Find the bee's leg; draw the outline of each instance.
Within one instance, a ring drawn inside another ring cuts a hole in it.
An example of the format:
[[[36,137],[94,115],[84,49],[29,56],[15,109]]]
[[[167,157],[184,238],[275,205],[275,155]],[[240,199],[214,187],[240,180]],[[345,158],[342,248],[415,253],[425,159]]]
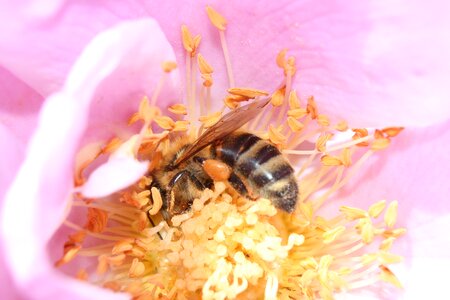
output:
[[[228,180],[228,181],[233,188],[241,195],[245,197],[249,196],[248,195],[248,190],[244,183],[236,174],[237,173],[232,172],[229,177]]]

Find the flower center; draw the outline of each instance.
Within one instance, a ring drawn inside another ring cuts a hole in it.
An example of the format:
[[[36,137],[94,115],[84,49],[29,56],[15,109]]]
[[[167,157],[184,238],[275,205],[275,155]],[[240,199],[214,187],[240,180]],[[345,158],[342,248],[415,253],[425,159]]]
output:
[[[377,151],[385,149],[402,128],[393,127],[381,129],[349,128],[345,121],[333,123],[328,116],[321,114],[313,97],[301,100],[292,88],[292,80],[296,73],[295,60],[283,49],[275,59],[277,64],[283,71],[280,87],[270,95],[266,91],[236,87],[225,37],[226,19],[209,6],[206,11],[212,23],[218,30],[228,73],[229,89],[221,110],[212,112],[211,90],[214,86],[213,68],[199,52],[200,36],[193,36],[186,25],[182,27],[182,39],[186,52],[186,91],[187,107],[177,103],[168,107],[171,116],[162,115],[157,103],[159,93],[164,86],[165,74],[161,79],[151,99],[144,98],[129,123],[142,122],[142,127],[133,140],[132,152],[136,159],[147,159],[151,161],[147,175],[128,188],[106,198],[88,199],[80,193],[74,195],[73,208],[87,210],[87,223],[83,226],[67,219],[64,224],[75,231],[64,245],[64,255],[55,265],[84,263],[75,276],[116,291],[129,292],[134,298],[166,298],[188,299],[200,297],[207,299],[316,298],[331,299],[336,293],[369,287],[380,280],[401,287],[388,265],[402,261],[402,257],[389,253],[393,243],[406,229],[396,227],[397,202],[380,201],[365,209],[343,206],[332,217],[321,215],[321,208],[335,199],[337,193]],[[168,216],[166,210],[182,196],[179,192],[168,195],[154,184],[156,174],[168,175],[166,157],[183,143],[192,142],[220,120],[226,109],[232,111],[245,102],[268,95],[271,99],[270,105],[243,128],[278,148],[294,168],[299,188],[299,198],[295,211],[290,214],[276,209],[270,199],[250,200],[234,189],[227,180],[215,181],[212,188],[199,189],[188,210]],[[93,155],[79,164],[75,173],[75,185],[80,186],[87,182],[85,171],[98,157],[112,155],[124,142],[114,138]],[[166,75],[177,67],[175,63],[167,62],[162,65]],[[203,80],[199,88],[196,78]]]

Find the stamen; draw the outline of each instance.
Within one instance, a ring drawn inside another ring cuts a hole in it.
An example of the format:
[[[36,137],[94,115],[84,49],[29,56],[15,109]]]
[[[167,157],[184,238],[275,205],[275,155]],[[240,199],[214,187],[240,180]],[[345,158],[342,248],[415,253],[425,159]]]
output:
[[[234,76],[233,75],[228,47],[226,42],[225,33],[227,23],[225,18],[216,11],[210,6],[206,6],[206,10],[209,18],[211,22],[219,31],[219,35],[222,48],[227,70],[229,85],[230,88],[235,86]]]
[[[128,292],[133,299],[159,299],[228,298],[257,299],[264,295],[267,299],[332,298],[335,293],[369,286],[382,280],[401,286],[387,265],[402,262],[402,257],[389,252],[395,240],[407,231],[403,228],[395,228],[398,202],[379,201],[366,210],[343,205],[334,217],[326,218],[319,209],[327,202],[335,198],[334,194],[352,178],[372,154],[387,147],[403,128],[391,127],[380,129],[355,128],[350,131],[346,121],[334,123],[329,116],[322,114],[312,96],[304,102],[291,87],[296,71],[295,58],[286,56],[286,49],[279,52],[276,62],[285,75],[271,98],[272,109],[266,109],[246,125],[250,132],[275,145],[285,154],[298,156],[291,163],[299,182],[299,198],[295,212],[288,214],[277,210],[269,199],[258,198],[259,191],[238,170],[231,168],[219,158],[206,156],[202,171],[207,173],[214,183],[213,189],[201,189],[191,182],[180,183],[169,193],[162,188],[190,161],[185,161],[175,169],[167,167],[169,161],[181,153],[180,149],[197,139],[205,129],[217,124],[226,108],[235,109],[243,102],[260,97],[268,97],[268,92],[250,88],[235,87],[225,36],[226,19],[208,6],[206,10],[212,23],[219,31],[230,86],[222,111],[210,112],[213,68],[198,51],[200,36],[193,36],[184,24],[181,29],[183,45],[186,51],[186,105],[174,104],[167,109],[176,116],[164,116],[156,104],[167,74],[177,67],[174,62],[163,62],[162,68],[164,72],[150,100],[144,96],[137,111],[129,120],[129,124],[142,120],[144,124],[139,133],[126,141],[112,139],[106,145],[99,143],[77,167],[76,179],[82,183],[84,172],[101,155],[109,156],[132,143],[134,158],[151,160],[147,175],[124,190],[105,199],[86,199],[77,194],[72,206],[87,211],[87,222],[84,227],[67,220],[63,224],[75,231],[68,237],[62,257],[56,264],[70,263],[77,255],[86,260],[95,259],[96,274],[89,274],[89,269],[77,269],[76,277],[118,292]],[[229,182],[232,170],[236,173],[248,191],[251,201],[234,190]],[[171,214],[180,203],[189,207],[183,214]],[[271,188],[284,183],[278,180]],[[202,82],[196,82],[198,71]],[[197,179],[198,169],[191,174]],[[198,120],[201,126],[190,125]],[[170,216],[170,226],[165,220]]]

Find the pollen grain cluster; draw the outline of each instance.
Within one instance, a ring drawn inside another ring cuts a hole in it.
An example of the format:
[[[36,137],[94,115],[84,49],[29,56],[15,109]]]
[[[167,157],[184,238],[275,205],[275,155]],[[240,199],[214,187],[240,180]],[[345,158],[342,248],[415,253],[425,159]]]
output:
[[[67,219],[64,224],[73,230],[64,246],[64,253],[57,266],[68,264],[77,268],[76,277],[118,292],[127,292],[135,299],[331,299],[337,294],[370,287],[379,282],[402,287],[388,266],[402,261],[402,257],[389,252],[394,241],[405,233],[405,229],[396,227],[397,202],[379,201],[368,207],[341,206],[333,215],[322,215],[321,208],[337,199],[337,192],[355,176],[363,164],[379,151],[385,149],[402,128],[394,127],[380,129],[352,128],[344,121],[336,121],[321,112],[313,97],[301,99],[292,87],[292,81],[297,71],[294,57],[286,57],[287,51],[283,49],[273,61],[280,67],[280,87],[271,92],[235,85],[225,34],[228,25],[226,19],[209,6],[207,13],[218,32],[225,59],[229,85],[221,107],[214,112],[211,91],[214,86],[214,68],[201,53],[201,37],[190,32],[187,26],[182,26],[181,35],[186,52],[186,105],[177,103],[162,107],[158,106],[158,96],[164,85],[165,77],[177,67],[173,62],[163,62],[161,83],[150,99],[144,97],[134,115],[130,116],[129,124],[140,124],[141,128],[132,139],[134,158],[150,160],[148,173],[133,185],[108,197],[88,200],[80,192],[73,195],[72,207],[86,212],[86,222],[82,224]],[[174,136],[195,140],[207,129],[218,122],[226,110],[232,111],[244,103],[263,97],[271,97],[270,103],[258,117],[245,125],[244,129],[276,145],[294,168],[299,186],[299,199],[295,211],[291,214],[277,210],[268,199],[249,200],[241,196],[225,181],[215,181],[213,189],[205,189],[193,203],[189,211],[165,220],[163,213],[163,197],[157,188],[151,187],[152,171],[160,167],[163,158],[174,146]],[[89,176],[88,167],[100,157],[108,157],[126,142],[115,137],[75,168],[75,186],[82,186]],[[169,115],[162,115],[162,108],[167,108]]]

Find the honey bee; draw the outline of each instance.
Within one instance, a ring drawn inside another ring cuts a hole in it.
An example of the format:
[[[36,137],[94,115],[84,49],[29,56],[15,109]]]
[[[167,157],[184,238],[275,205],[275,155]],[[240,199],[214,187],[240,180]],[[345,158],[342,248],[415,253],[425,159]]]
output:
[[[203,190],[213,187],[214,181],[228,181],[229,185],[241,195],[252,200],[263,197],[271,200],[274,206],[287,212],[292,212],[296,205],[299,191],[293,168],[286,160],[276,146],[250,133],[237,130],[259,114],[268,103],[270,99],[262,99],[238,108],[223,116],[216,124],[209,128],[193,143],[186,137],[175,142],[171,150],[166,153],[160,166],[151,173],[153,180],[151,186],[159,189],[163,199],[162,213],[166,220],[175,215],[188,212],[195,198],[199,198]]]

